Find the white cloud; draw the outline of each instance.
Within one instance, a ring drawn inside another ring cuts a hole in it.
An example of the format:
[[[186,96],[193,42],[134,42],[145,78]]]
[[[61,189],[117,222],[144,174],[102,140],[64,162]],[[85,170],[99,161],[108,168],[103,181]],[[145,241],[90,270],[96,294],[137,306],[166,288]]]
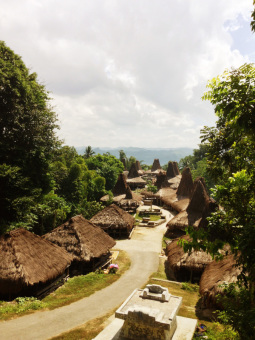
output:
[[[21,55],[26,65],[39,74],[40,79],[52,93],[61,124],[60,136],[70,145],[119,146],[173,147],[184,146],[196,146],[199,142],[199,128],[204,125],[212,125],[215,119],[211,105],[200,101],[207,81],[232,66],[238,66],[250,60],[252,53],[248,56],[237,47],[233,48],[234,40],[232,33],[238,31],[244,23],[249,24],[252,5],[251,0],[180,0],[172,1],[156,0],[149,1],[122,0],[77,0],[73,3],[69,0],[22,0],[0,0],[1,9],[0,22],[1,39],[17,53]]]

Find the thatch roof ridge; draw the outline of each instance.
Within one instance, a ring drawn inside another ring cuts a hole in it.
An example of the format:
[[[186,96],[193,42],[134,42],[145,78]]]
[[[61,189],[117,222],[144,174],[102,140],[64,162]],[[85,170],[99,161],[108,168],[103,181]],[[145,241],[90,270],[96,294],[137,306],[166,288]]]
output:
[[[128,192],[128,188],[130,189],[126,181],[126,179],[124,173],[120,173],[122,174],[119,174],[117,181],[112,191],[114,196],[118,196],[124,194],[126,194]]]
[[[207,266],[201,278],[200,283],[200,288],[199,290],[204,306],[211,307],[217,305],[217,300],[216,296],[222,292],[222,288],[218,286],[224,283],[230,284],[237,281],[237,277],[241,272],[240,268],[235,266],[236,262],[233,255],[231,254],[224,257],[223,260],[218,261],[214,260]]]
[[[81,261],[89,261],[93,258],[98,257],[106,253],[115,245],[115,241],[106,233],[99,227],[94,224],[90,221],[86,220],[82,215],[78,215],[73,217],[69,220],[60,226],[47,233],[44,237],[54,243],[55,243],[64,248],[70,253],[73,254],[74,259]]]
[[[151,172],[153,172],[157,170],[161,169],[161,168],[160,164],[159,159],[154,159],[153,164],[151,170]]]
[[[168,162],[167,173],[167,178],[170,179],[175,177],[176,175],[175,166],[174,168],[174,163],[171,161]]]
[[[209,197],[202,181],[201,182],[201,178],[197,178],[194,183],[194,190],[188,207],[187,210],[188,213],[199,212],[202,214],[204,210],[205,210],[209,203]]]
[[[0,268],[0,288],[1,294],[5,294],[5,292],[17,293],[28,285],[33,285],[39,283],[44,283],[57,277],[62,274],[71,263],[72,257],[64,250],[39,236],[32,233],[22,228],[13,230],[1,236],[0,237],[0,251],[1,255]]]
[[[173,163],[173,164],[176,176],[179,175],[180,175],[179,166],[178,168],[178,164],[175,160]]]
[[[136,168],[136,163],[132,163],[131,167],[128,174],[128,179],[132,179],[133,178],[139,177],[139,174]]]
[[[183,171],[181,180],[177,190],[177,195],[184,197],[189,197],[190,199],[193,193],[193,181],[191,171],[189,167],[185,167]]]
[[[140,164],[140,161],[136,160],[136,164],[135,162],[137,171],[142,170],[142,168]]]
[[[167,176],[164,172],[160,171],[159,174],[156,175],[156,181],[155,186],[157,186],[158,190],[162,188],[163,187],[170,187],[170,185],[167,180]]]
[[[179,244],[178,246],[179,237],[178,239],[174,239],[167,247],[166,250],[166,254],[168,258],[167,260],[170,266],[175,269],[182,268],[180,267],[185,268],[186,267],[192,269],[193,271],[197,271],[204,270],[205,266],[212,261],[212,257],[208,254],[206,252],[200,251],[191,251],[191,253],[185,253],[183,249]],[[183,239],[186,240],[190,240],[190,237],[187,235],[185,235],[179,238]]]

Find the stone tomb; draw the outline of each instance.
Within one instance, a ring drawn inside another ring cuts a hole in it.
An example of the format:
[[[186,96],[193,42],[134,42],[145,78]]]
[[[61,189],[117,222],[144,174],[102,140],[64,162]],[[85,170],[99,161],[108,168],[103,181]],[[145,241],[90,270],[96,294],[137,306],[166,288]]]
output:
[[[182,302],[182,298],[169,294],[168,289],[157,285],[147,285],[145,289],[136,289],[115,313],[116,318],[119,318],[125,320],[120,334],[120,339],[159,340],[171,340],[177,327],[176,316]]]

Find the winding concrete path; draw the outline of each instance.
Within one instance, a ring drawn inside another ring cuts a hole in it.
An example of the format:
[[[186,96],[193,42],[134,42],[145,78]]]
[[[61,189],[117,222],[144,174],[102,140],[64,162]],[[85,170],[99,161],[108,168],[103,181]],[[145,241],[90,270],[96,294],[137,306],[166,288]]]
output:
[[[139,288],[147,282],[150,275],[157,270],[159,261],[159,256],[161,249],[162,236],[166,229],[166,223],[154,228],[143,228],[137,227],[132,236],[132,240],[124,240],[118,241],[115,248],[127,251],[131,259],[131,267],[122,277],[111,285],[101,290],[86,298],[80,300],[69,305],[50,311],[46,311],[38,312],[11,320],[0,322],[0,340],[45,340],[79,326],[92,319],[102,316],[122,303],[131,293],[135,288]],[[164,211],[167,222],[172,216],[168,211]]]

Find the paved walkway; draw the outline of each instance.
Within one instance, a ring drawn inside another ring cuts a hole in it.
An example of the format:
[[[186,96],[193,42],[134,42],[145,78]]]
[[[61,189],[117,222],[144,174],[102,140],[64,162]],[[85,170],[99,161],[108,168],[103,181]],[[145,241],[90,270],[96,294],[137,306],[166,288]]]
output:
[[[139,288],[147,282],[150,275],[157,270],[158,266],[159,254],[161,251],[162,236],[166,229],[166,223],[154,228],[142,228],[138,227],[134,232],[131,240],[122,240],[117,242],[116,249],[121,249],[127,251],[131,259],[131,267],[122,277],[111,285],[99,291],[88,297],[66,306],[50,311],[38,312],[11,320],[0,322],[0,340],[7,340],[13,339],[18,340],[45,340],[79,326],[92,319],[102,316],[122,303],[131,293],[135,288]],[[168,211],[164,211],[168,221],[172,216]]]

